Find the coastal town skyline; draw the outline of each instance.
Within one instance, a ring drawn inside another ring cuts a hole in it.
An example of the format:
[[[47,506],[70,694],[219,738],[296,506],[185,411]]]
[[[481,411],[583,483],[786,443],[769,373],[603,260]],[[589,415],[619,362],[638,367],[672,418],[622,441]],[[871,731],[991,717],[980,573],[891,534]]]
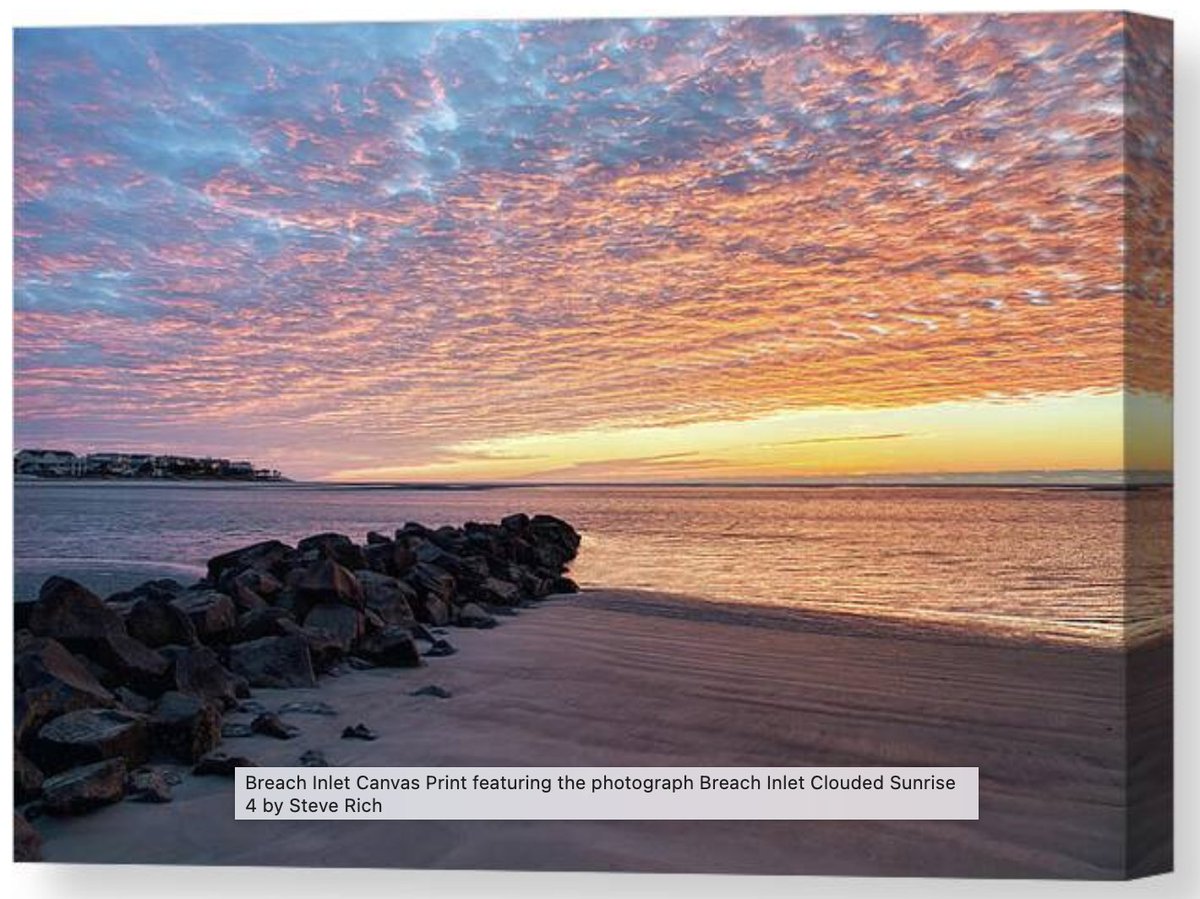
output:
[[[1122,469],[1170,470],[1170,284],[1152,270],[1139,282],[1125,271],[1125,18],[1107,14],[973,16],[22,30],[15,37],[15,436],[17,445],[206,454],[263,460],[295,479],[461,482],[773,481],[1028,473],[1102,479]],[[1138,176],[1168,181],[1170,147],[1140,147]],[[1148,254],[1169,253],[1169,223],[1150,222],[1136,237]],[[1144,364],[1127,364],[1132,332]]]

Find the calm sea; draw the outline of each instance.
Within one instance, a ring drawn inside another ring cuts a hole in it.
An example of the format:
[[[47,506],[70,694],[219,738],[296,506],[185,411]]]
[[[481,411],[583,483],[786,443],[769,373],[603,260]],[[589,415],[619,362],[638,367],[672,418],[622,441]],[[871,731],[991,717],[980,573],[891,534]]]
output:
[[[1125,492],[1010,488],[734,488],[548,487],[450,491],[314,485],[100,484],[26,482],[15,485],[16,598],[31,598],[48,573],[69,574],[105,593],[156,576],[198,577],[207,558],[246,543],[274,537],[289,541],[330,529],[362,539],[369,528],[388,532],[409,519],[432,526],[496,519],[515,510],[555,513],[573,523],[585,537],[573,574],[585,586],[629,587],[668,591],[708,600],[787,607],[813,613],[846,614],[1072,642],[1118,643],[1128,634],[1144,637],[1169,630],[1172,494],[1168,488]],[[1138,588],[1131,600],[1126,583]]]

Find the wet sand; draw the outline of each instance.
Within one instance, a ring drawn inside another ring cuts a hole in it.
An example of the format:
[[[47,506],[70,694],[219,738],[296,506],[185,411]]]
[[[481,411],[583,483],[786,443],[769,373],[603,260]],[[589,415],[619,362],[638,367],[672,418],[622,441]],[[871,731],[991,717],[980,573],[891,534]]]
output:
[[[1127,654],[1109,650],[980,642],[876,627],[835,626],[715,606],[631,591],[593,591],[523,611],[490,631],[451,631],[460,652],[416,670],[374,670],[325,679],[317,690],[254,691],[267,707],[311,697],[333,705],[338,716],[286,715],[302,734],[287,743],[260,736],[226,740],[223,748],[266,765],[294,765],[306,749],[320,749],[334,765],[961,765],[980,767],[980,820],[958,822],[235,822],[231,780],[186,777],[172,803],[158,806],[126,802],[74,820],[40,820],[46,861],[503,869],[1116,878],[1169,864],[1168,827],[1161,812],[1169,794],[1169,756],[1155,749],[1169,739],[1170,645]],[[1138,731],[1128,749],[1138,783],[1126,808],[1126,677],[1138,694]],[[362,721],[381,734],[376,742],[341,740],[341,728]],[[450,699],[409,696],[409,691],[431,683],[453,691]],[[1127,826],[1137,853],[1126,851]]]

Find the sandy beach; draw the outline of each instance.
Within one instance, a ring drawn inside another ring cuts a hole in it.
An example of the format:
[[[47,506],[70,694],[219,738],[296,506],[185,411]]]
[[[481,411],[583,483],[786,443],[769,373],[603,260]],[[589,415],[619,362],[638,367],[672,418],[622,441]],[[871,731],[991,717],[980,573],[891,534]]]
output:
[[[970,643],[942,636],[859,632],[724,606],[703,606],[655,593],[592,591],[522,611],[491,631],[452,630],[459,653],[415,670],[373,670],[324,679],[316,690],[254,691],[267,707],[310,697],[337,708],[337,716],[288,714],[302,735],[286,743],[261,736],[225,740],[225,749],[267,765],[295,765],[303,750],[320,749],[333,765],[978,765],[981,785],[978,822],[234,822],[231,780],[186,776],[169,805],[124,802],[78,819],[40,820],[46,861],[460,868],[1116,878],[1126,875],[1125,740],[1122,688],[1128,658],[1121,653],[1077,648]],[[1170,648],[1166,646],[1134,655],[1152,691],[1169,690]],[[1168,723],[1147,694],[1140,734],[1147,744],[1166,738]],[[341,729],[362,720],[381,734],[375,743],[341,740]],[[451,690],[449,700],[407,695],[427,683]],[[1148,832],[1140,841],[1157,845],[1164,835]],[[1140,802],[1165,801],[1151,791]]]

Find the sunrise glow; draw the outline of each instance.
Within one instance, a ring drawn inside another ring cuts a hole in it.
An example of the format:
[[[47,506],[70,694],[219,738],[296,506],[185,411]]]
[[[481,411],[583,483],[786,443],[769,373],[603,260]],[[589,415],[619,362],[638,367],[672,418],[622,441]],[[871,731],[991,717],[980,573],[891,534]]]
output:
[[[722,20],[18,31],[15,66],[15,423],[17,444],[242,454],[298,477],[349,480],[772,480],[876,474],[1169,469],[1171,284],[1154,271],[1133,280],[1125,270],[1125,18],[1104,15]],[[1168,181],[1170,148],[1139,147],[1139,176]],[[1169,226],[1152,220],[1135,231],[1139,247],[1169,252]],[[1126,364],[1132,332],[1143,364]],[[1127,435],[1129,408],[1145,427]]]

